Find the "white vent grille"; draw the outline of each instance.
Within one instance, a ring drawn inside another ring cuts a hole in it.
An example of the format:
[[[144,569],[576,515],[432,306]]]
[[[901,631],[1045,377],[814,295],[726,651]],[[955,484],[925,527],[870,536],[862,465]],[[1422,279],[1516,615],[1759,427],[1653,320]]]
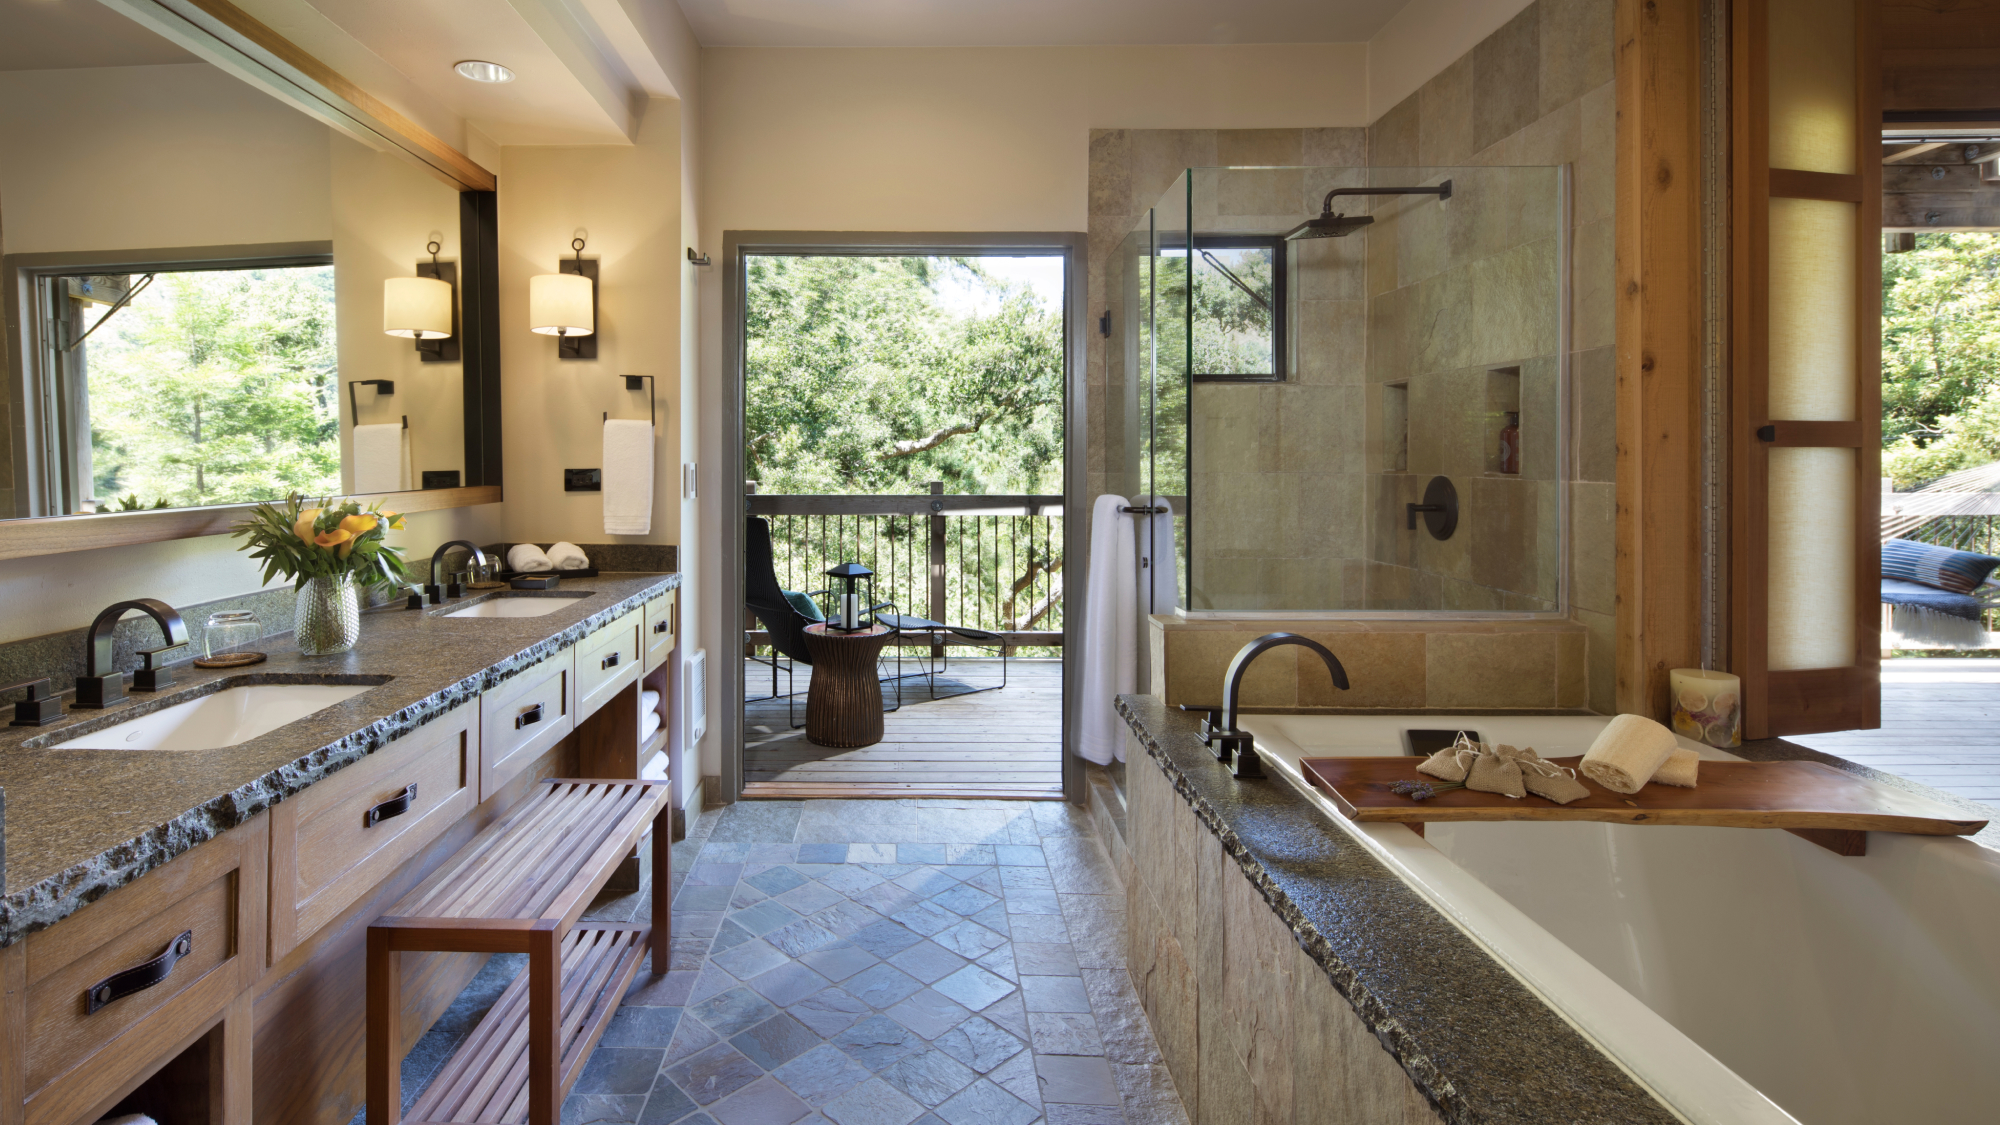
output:
[[[693,748],[705,734],[707,721],[707,690],[706,679],[707,657],[705,650],[698,650],[687,660],[684,687],[684,703],[687,716],[686,747]]]

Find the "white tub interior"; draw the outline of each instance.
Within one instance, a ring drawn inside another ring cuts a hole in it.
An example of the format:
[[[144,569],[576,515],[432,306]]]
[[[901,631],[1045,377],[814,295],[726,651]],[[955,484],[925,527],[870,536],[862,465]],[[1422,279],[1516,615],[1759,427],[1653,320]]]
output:
[[[1639,1079],[1691,1121],[1839,1125],[2000,1119],[2000,1071],[1990,1060],[2000,1037],[2000,857],[1966,840],[1870,833],[1867,857],[1841,857],[1782,831],[1575,823],[1433,824],[1422,839],[1400,825],[1347,822],[1296,771],[1299,757],[1401,754],[1403,729],[1465,726],[1491,741],[1532,745],[1546,757],[1583,753],[1606,719],[1590,717],[1436,716],[1249,716],[1243,720],[1276,770],[1488,948]]]

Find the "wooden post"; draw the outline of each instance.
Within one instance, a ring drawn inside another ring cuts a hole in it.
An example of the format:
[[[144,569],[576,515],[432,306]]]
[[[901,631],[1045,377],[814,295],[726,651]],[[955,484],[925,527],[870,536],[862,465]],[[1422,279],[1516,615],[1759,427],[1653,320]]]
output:
[[[932,621],[946,622],[947,583],[946,578],[946,517],[934,508],[930,518],[930,583],[928,616]],[[930,493],[933,497],[942,496],[943,482],[930,482]],[[931,658],[935,662],[943,657],[942,645],[932,645]]]
[[[651,972],[656,976],[667,974],[671,965],[671,848],[674,805],[670,800],[653,821],[652,837],[651,936],[650,940]]]
[[[391,948],[391,931],[370,927],[366,939],[366,1125],[393,1125],[400,1120],[402,1099],[400,1088],[401,997],[400,956]]]
[[[529,1125],[559,1125],[561,1096],[561,994],[562,990],[561,933],[556,922],[543,919],[528,933],[529,972]]]

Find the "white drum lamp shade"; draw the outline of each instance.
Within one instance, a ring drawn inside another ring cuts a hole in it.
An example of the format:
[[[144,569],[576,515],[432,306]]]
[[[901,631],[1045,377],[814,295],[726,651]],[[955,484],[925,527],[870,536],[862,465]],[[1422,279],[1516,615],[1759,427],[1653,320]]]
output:
[[[452,312],[453,286],[446,281],[427,277],[397,277],[384,280],[384,330],[388,335],[419,340],[445,339],[452,335],[453,317]]]
[[[590,278],[579,274],[547,274],[530,277],[530,329],[539,334],[573,337],[591,335],[594,330],[593,283]]]

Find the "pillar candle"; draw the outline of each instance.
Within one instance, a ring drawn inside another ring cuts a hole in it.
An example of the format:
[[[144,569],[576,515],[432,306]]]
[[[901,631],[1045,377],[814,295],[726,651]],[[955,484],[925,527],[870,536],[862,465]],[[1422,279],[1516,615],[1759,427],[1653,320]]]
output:
[[[1669,672],[1673,730],[1681,735],[1717,748],[1733,748],[1741,745],[1741,694],[1739,677],[1727,673],[1697,669],[1674,669]]]

